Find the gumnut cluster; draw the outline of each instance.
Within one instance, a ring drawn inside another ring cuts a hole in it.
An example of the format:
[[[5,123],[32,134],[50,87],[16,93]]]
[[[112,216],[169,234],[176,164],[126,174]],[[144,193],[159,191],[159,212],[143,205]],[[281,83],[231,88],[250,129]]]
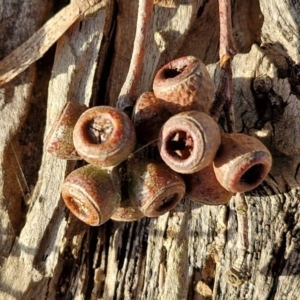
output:
[[[83,159],[87,164],[71,172],[64,181],[62,188],[62,196],[67,207],[82,221],[92,226],[98,226],[110,219],[118,221],[134,221],[144,217],[157,217],[173,209],[185,195],[191,200],[203,204],[214,205],[227,204],[234,193],[250,191],[261,183],[271,169],[272,159],[270,152],[257,138],[240,133],[221,133],[218,125],[209,114],[214,92],[213,84],[205,65],[198,59],[192,56],[187,56],[171,61],[158,71],[153,82],[153,91],[145,92],[137,100],[131,118],[121,110],[108,106],[100,106],[89,108],[76,102],[68,102],[59,115],[46,140],[46,150],[60,159]],[[146,157],[136,157],[135,152],[142,147],[148,147],[148,143],[157,147],[160,156],[153,159]]]

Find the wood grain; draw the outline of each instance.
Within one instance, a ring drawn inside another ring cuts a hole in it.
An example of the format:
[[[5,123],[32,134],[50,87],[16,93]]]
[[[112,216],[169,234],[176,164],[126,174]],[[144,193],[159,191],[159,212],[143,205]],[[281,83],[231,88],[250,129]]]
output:
[[[237,198],[233,197],[227,206],[200,206],[185,199],[171,212],[161,217],[128,223],[110,221],[98,228],[90,228],[70,215],[60,198],[60,186],[66,175],[75,167],[74,163],[68,163],[55,159],[43,151],[43,142],[56,115],[65,102],[71,99],[88,104],[97,102],[115,104],[128,70],[134,38],[137,7],[136,1],[123,0],[116,1],[110,0],[107,8],[89,19],[74,24],[59,41],[53,55],[54,48],[44,58],[0,89],[0,157],[1,161],[0,182],[0,259],[0,299],[168,299],[172,300],[189,299],[197,300],[220,299],[282,299],[295,300],[299,298],[299,216],[299,169],[299,97],[297,70],[299,43],[299,21],[296,14],[299,10],[297,3],[278,0],[237,1],[232,8],[236,45],[242,49],[233,59],[233,81],[236,125],[237,131],[256,136],[264,142],[272,152],[274,163],[271,173],[261,186],[245,196],[249,246],[246,255],[246,281],[239,287],[230,286],[224,279],[224,274],[238,258]],[[205,61],[216,86],[218,82],[218,23],[214,17],[218,1],[195,1],[181,0],[178,8],[156,7],[149,34],[140,85],[140,92],[151,89],[154,72],[170,59],[187,54],[196,55]],[[0,52],[3,57],[27,39],[49,16],[50,3],[38,0],[26,0],[23,7],[43,7],[41,15],[36,11],[30,15],[9,5],[0,8],[7,18],[1,21],[14,33],[0,48]],[[256,76],[269,76],[273,83],[273,93],[260,99],[253,91],[252,82]],[[5,28],[0,24],[0,41],[4,40]]]

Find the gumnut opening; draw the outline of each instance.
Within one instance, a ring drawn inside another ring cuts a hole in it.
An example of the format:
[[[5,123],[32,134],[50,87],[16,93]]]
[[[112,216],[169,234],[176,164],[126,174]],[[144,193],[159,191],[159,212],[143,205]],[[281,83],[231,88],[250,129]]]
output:
[[[135,129],[131,121],[127,115],[120,110],[109,106],[97,106],[89,109],[81,115],[76,124],[74,129],[73,136],[74,145],[77,151],[83,159],[90,163],[100,167],[108,167],[115,166],[122,162],[131,154],[134,149],[136,141]]]
[[[68,175],[63,184],[62,189],[62,196],[66,205],[76,217],[85,223],[91,226],[98,226],[110,219],[120,204],[121,195],[120,192],[120,182],[118,174],[115,170],[101,169],[92,165],[87,165],[77,169]]]
[[[191,201],[202,204],[211,205],[222,205],[227,204],[233,195],[233,193],[227,190],[220,184],[216,178],[213,168],[212,164],[193,174],[185,174],[181,176],[185,182],[186,186],[186,195]]]
[[[132,120],[135,127],[137,139],[138,143],[143,144],[147,144],[154,141],[158,139],[159,133],[162,126],[171,116],[170,112],[162,105],[162,100],[155,97],[154,92],[144,92],[138,99],[134,108],[132,116]]]
[[[213,163],[215,175],[217,179],[224,188],[234,193],[237,192],[244,192],[249,191],[257,187],[265,178],[271,169],[272,163],[272,157],[268,149],[264,145],[264,144],[254,137],[239,133],[233,133],[229,134],[222,134],[221,139],[221,144]]]
[[[183,111],[196,110],[208,113],[213,99],[214,93],[213,82],[205,66],[198,58],[191,56],[186,56],[174,60],[168,63],[157,72],[153,82],[153,90],[156,97],[165,100],[165,106],[173,115]]]
[[[191,111],[189,112],[184,112],[171,117],[163,126],[161,129],[158,142],[159,151],[162,158],[167,165],[178,173],[187,174],[194,173],[211,164],[220,144],[220,132],[217,123],[208,115],[202,112],[196,111]]]
[[[151,161],[143,159],[144,160],[135,158],[128,163],[128,188],[129,198],[132,204],[136,206],[146,217],[156,217],[162,215],[175,207],[183,197],[185,193],[185,184],[181,177],[162,162]]]
[[[46,151],[56,157],[61,159],[72,160],[76,160],[81,159],[74,147],[73,138],[73,130],[76,123],[80,116],[87,108],[86,106],[74,101],[68,101],[65,105],[59,114],[57,118],[53,124],[51,129],[45,141],[45,147]]]

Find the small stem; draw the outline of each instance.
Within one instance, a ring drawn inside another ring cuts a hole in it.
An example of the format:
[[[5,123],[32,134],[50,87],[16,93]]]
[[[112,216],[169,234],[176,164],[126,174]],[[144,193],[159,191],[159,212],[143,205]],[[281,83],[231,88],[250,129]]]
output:
[[[117,105],[120,109],[125,110],[126,108],[134,106],[137,95],[137,91],[140,81],[146,44],[147,39],[147,35],[153,11],[153,0],[139,0],[138,14],[137,21],[136,32],[131,60],[128,73],[125,81],[120,92],[119,99],[118,97]]]
[[[221,60],[225,56],[229,55],[227,56],[233,57],[236,53],[237,52],[233,38],[232,28],[231,11],[231,1],[229,0],[219,0],[219,9],[220,31],[220,45],[219,56]],[[222,68],[222,63],[221,66]]]
[[[219,9],[220,31],[220,48],[219,52],[220,60],[220,77],[214,101],[210,110],[211,115],[217,122],[221,114],[222,110],[224,110],[227,123],[227,128],[228,132],[234,132],[234,117],[232,97],[233,92],[232,83],[232,71],[231,64],[233,56],[236,54],[237,50],[236,50],[233,38],[231,18],[231,4],[230,0],[219,0]]]

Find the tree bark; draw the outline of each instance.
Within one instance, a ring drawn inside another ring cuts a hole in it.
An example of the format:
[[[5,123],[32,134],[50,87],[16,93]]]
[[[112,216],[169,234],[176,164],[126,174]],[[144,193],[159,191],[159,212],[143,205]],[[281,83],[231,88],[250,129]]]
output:
[[[185,197],[173,211],[158,218],[147,218],[131,223],[110,221],[99,227],[90,227],[77,220],[66,208],[61,198],[60,189],[66,175],[76,167],[76,162],[68,162],[54,158],[44,150],[44,141],[59,111],[71,99],[90,106],[105,104],[115,105],[130,63],[136,24],[138,1],[124,0],[111,0],[106,7],[86,19],[76,22],[40,60],[0,89],[0,158],[1,162],[0,177],[0,299],[187,299],[199,300],[218,299],[298,299],[300,258],[299,209],[300,192],[299,185],[300,143],[297,138],[300,121],[300,82],[299,75],[300,53],[299,19],[300,7],[297,1],[267,0],[232,0],[232,14],[234,37],[238,51],[233,61],[233,78],[236,130],[259,138],[269,149],[274,157],[272,171],[262,185],[241,199],[236,194],[226,206],[208,206],[196,204]],[[171,59],[185,55],[195,55],[204,61],[216,85],[218,81],[219,24],[218,19],[218,1],[180,0],[177,8],[155,7],[148,36],[139,93],[150,90],[155,72]],[[39,29],[64,3],[53,0],[2,0],[0,30],[0,59],[2,59]],[[258,97],[253,88],[253,80],[260,76],[268,76],[273,82],[272,90],[266,97]],[[238,264],[243,259],[243,283],[237,287],[229,284],[224,277],[229,268]],[[242,238],[238,235],[238,220],[247,235]],[[241,243],[244,237],[247,245]]]

